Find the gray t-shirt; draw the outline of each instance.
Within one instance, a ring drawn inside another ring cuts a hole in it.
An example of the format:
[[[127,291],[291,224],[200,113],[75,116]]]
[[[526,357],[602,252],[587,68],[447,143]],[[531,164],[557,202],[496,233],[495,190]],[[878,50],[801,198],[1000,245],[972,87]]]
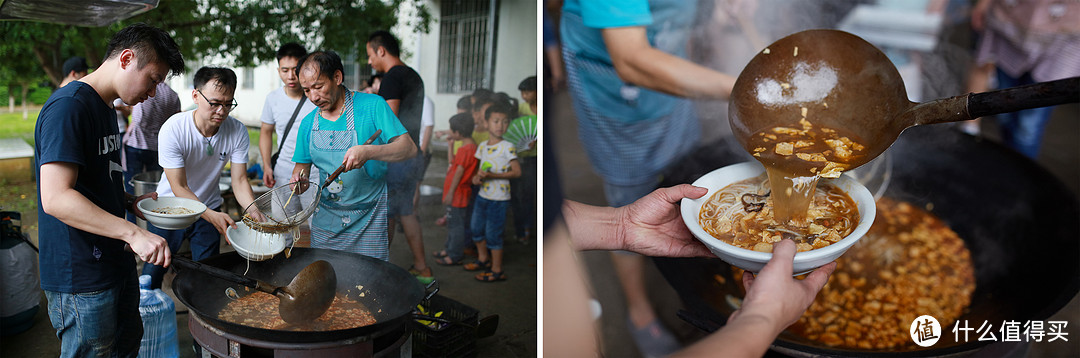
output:
[[[275,125],[275,131],[280,141],[283,136],[284,132],[297,105],[298,100],[290,98],[285,94],[284,88],[280,88],[268,94],[265,101],[260,122]],[[295,165],[291,160],[295,151],[295,145],[300,123],[303,118],[318,108],[306,98],[304,103],[282,148],[274,172],[276,178],[289,178]],[[265,163],[270,158],[264,158],[264,162],[267,166],[270,163]],[[317,174],[316,169],[312,166],[313,174]],[[271,151],[271,153],[277,150],[276,145]]]

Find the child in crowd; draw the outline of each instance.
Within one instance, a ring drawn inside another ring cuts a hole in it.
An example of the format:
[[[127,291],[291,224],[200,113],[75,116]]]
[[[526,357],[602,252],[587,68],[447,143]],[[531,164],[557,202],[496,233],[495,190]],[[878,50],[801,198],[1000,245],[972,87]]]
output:
[[[472,95],[464,95],[457,101],[457,110],[456,114],[468,114],[470,119],[472,117]],[[459,148],[463,145],[463,141],[459,140],[454,140],[449,138],[449,131],[440,131],[439,136],[448,136],[448,149],[448,162],[452,162]],[[476,128],[475,119],[472,128]]]
[[[521,98],[525,101],[519,104],[518,111],[520,116],[536,116],[537,114],[538,97],[537,86],[537,76],[530,76],[525,79],[519,84],[518,88],[521,94]]]
[[[452,168],[455,155],[464,142],[460,140],[456,140],[450,137],[450,130],[440,130],[435,133],[437,138],[446,138],[448,147],[447,156],[447,162],[452,164],[448,165]],[[464,95],[457,101],[457,110],[456,114],[467,114],[466,117],[472,119],[471,112],[472,112],[471,95]],[[445,226],[447,223],[447,217],[444,215],[435,220],[435,224],[439,226]],[[475,127],[475,123],[470,129],[470,137],[473,128]],[[471,181],[467,181],[464,183],[468,183]],[[468,222],[466,222],[467,227]]]
[[[473,91],[471,98],[472,108],[471,107],[474,120],[474,131],[472,137],[477,144],[482,143],[488,140],[488,130],[486,125],[485,116],[486,111],[495,101],[495,93],[487,89],[479,88]]]
[[[467,211],[472,197],[472,176],[476,172],[479,162],[475,156],[477,147],[471,136],[474,124],[470,113],[459,113],[450,118],[450,130],[449,139],[463,143],[451,162],[444,183],[442,203],[447,206],[448,235],[444,250],[432,254],[436,257],[436,262],[443,265],[454,265],[461,264],[464,254],[464,250],[470,243],[470,239],[466,234],[466,228],[468,215]]]
[[[508,127],[511,119],[516,116],[516,108],[509,101],[496,101],[485,109],[485,118],[489,133],[489,139],[478,146],[475,157],[480,160],[480,167],[471,183],[482,186],[478,195],[473,204],[474,210],[471,222],[472,237],[478,251],[478,261],[466,264],[465,269],[469,271],[484,269],[485,271],[474,277],[478,280],[485,282],[503,281],[507,278],[503,269],[503,233],[509,201],[511,197],[509,179],[521,176],[521,168],[517,159],[515,146],[502,138]]]
[[[520,178],[510,180],[512,193],[511,206],[513,211],[515,234],[519,242],[527,245],[534,235],[536,223],[537,161],[536,139],[514,143],[516,147],[522,170],[522,174]],[[518,87],[524,100],[518,107],[520,117],[516,117],[511,123],[516,127],[530,130],[534,133],[539,122],[535,112],[537,108],[536,76],[530,76],[522,81]]]

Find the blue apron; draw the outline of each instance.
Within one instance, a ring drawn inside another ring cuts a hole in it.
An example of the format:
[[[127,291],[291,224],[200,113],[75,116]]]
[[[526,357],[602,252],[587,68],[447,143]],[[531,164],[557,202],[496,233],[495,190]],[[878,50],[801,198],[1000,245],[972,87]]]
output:
[[[384,175],[386,168],[386,162],[370,160],[363,167],[341,173],[336,180],[318,193],[321,197],[313,217],[311,232],[311,247],[333,249],[357,253],[387,261],[389,257],[387,230],[387,209],[388,205]],[[367,138],[374,134],[375,128],[374,120],[365,115],[357,124],[354,107],[354,94],[350,91],[346,96],[342,116],[347,119],[345,131],[320,130],[321,109],[316,117],[311,132],[310,150],[312,162],[320,171],[320,183],[325,183],[328,176],[341,164],[348,149],[359,144],[358,138]],[[374,144],[384,144],[377,140]]]

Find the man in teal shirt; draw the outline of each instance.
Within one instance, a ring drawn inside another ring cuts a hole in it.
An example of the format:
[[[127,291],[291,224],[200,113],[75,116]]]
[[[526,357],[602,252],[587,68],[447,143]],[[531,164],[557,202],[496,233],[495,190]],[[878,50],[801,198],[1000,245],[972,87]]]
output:
[[[358,253],[384,260],[389,260],[387,232],[387,192],[385,178],[387,163],[405,160],[416,156],[416,146],[387,103],[377,95],[351,91],[343,86],[343,67],[340,57],[332,51],[316,51],[303,58],[298,66],[300,84],[308,99],[319,108],[307,115],[300,123],[293,160],[296,164],[291,181],[306,181],[312,164],[319,168],[322,183],[341,165],[346,166],[340,176],[317,193],[321,197],[311,225],[311,247],[334,249]],[[383,132],[369,145],[362,144],[378,130]]]

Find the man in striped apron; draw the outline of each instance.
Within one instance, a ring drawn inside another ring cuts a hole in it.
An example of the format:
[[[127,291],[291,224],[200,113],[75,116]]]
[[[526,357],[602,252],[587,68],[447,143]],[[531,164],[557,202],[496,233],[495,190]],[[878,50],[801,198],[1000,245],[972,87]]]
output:
[[[416,147],[405,129],[384,100],[376,95],[350,91],[343,86],[343,66],[340,58],[335,52],[319,51],[310,54],[300,61],[298,73],[301,86],[308,98],[319,108],[306,116],[300,123],[293,160],[296,164],[291,181],[306,180],[312,164],[319,168],[321,183],[342,164],[345,170],[317,194],[320,198],[311,225],[311,247],[333,249],[354,252],[384,260],[389,258],[387,231],[387,192],[385,178],[387,163],[415,157]],[[363,143],[378,130],[383,131],[369,146]]]

